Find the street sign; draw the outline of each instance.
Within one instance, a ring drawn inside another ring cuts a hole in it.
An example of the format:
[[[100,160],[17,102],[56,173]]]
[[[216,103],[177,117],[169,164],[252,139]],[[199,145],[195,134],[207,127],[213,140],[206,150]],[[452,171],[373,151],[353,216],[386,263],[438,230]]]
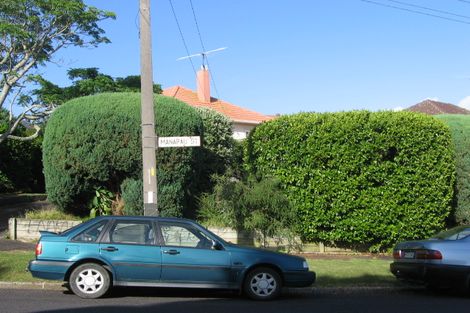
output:
[[[158,137],[158,141],[157,142],[158,148],[173,147],[196,147],[201,145],[200,140],[200,136],[184,136],[180,137]]]

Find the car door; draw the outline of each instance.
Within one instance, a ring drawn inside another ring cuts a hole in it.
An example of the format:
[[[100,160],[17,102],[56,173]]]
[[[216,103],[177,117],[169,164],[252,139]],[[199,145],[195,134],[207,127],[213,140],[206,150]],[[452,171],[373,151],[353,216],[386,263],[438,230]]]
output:
[[[155,282],[159,281],[161,273],[161,250],[159,246],[155,244],[155,230],[152,220],[148,220],[116,219],[109,229],[107,235],[100,244],[100,252],[103,258],[111,264],[115,273],[115,279],[118,283],[125,282]]]
[[[162,272],[161,279],[162,283],[176,283],[182,285],[197,287],[233,287],[234,279],[231,270],[231,266],[230,253],[222,248],[214,250],[213,241],[208,234],[201,229],[190,223],[171,221],[160,221],[158,224],[161,232],[162,242]]]

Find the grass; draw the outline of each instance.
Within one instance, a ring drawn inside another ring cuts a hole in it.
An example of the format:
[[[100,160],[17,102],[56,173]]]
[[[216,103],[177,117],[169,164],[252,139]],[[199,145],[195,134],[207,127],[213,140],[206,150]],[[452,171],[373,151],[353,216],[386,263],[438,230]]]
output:
[[[364,286],[393,286],[397,284],[396,280],[389,271],[390,260],[368,258],[353,258],[345,260],[341,259],[309,259],[309,268],[317,273],[317,281],[314,286],[321,287],[341,287]],[[42,280],[32,278],[31,273],[24,271],[29,261],[34,258],[34,251],[0,251],[0,281],[31,282],[38,282]]]
[[[54,208],[55,209],[43,209],[27,211],[25,214],[25,218],[30,219],[51,220],[68,220],[70,221],[81,220],[81,218],[70,214],[65,213],[59,210]]]
[[[352,258],[346,259],[309,259],[309,268],[317,273],[317,277],[316,286],[323,287],[337,287],[360,286],[394,286],[397,282],[396,278],[391,274],[389,268],[390,260],[379,259],[375,258]]]
[[[0,251],[0,281],[21,282],[38,282],[42,280],[32,278],[30,273],[25,271],[30,260],[34,259],[34,251]]]

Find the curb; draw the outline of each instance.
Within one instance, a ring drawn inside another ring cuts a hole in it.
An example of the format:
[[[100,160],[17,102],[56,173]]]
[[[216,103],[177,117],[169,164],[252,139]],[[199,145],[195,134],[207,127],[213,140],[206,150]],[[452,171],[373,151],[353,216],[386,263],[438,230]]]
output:
[[[0,281],[0,289],[30,289],[55,290],[59,290],[63,289],[63,283],[38,282],[6,282]]]

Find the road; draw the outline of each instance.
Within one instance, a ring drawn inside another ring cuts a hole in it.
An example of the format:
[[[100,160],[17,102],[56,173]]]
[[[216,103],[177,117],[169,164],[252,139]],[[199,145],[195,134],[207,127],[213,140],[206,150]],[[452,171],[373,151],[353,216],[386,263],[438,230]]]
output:
[[[316,290],[299,293],[286,292],[280,300],[265,303],[252,301],[229,293],[210,293],[206,291],[128,288],[117,290],[107,298],[94,300],[85,300],[60,290],[22,290],[0,289],[0,313],[24,313],[28,312],[43,313],[86,313],[99,312],[103,313],[120,312],[136,312],[181,313],[185,312],[196,313],[240,313],[261,312],[274,313],[278,312],[295,313],[311,312],[320,313],[324,312],[333,313],[398,313],[467,312],[470,305],[470,297],[466,297],[454,295],[438,295],[415,289],[394,291],[390,290],[359,291],[341,290]]]

